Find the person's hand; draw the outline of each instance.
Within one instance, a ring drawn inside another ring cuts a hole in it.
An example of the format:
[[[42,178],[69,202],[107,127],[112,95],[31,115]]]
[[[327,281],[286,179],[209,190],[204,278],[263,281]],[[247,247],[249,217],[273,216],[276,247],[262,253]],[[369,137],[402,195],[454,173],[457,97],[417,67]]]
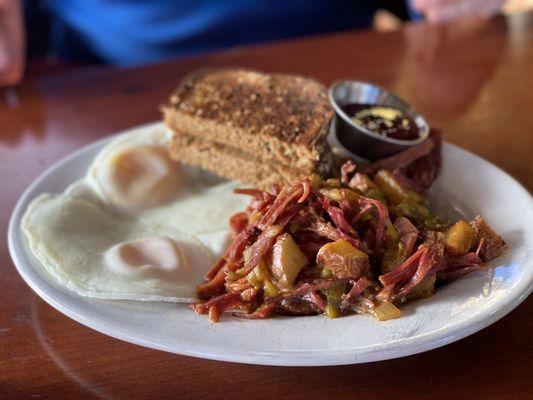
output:
[[[20,0],[0,0],[0,86],[7,86],[17,84],[22,79],[25,61],[25,40],[22,17],[22,8]]]
[[[428,21],[432,23],[436,23],[447,22],[452,20],[468,18],[487,18],[495,15],[499,13],[505,0],[412,0],[412,4],[415,9],[423,14]]]

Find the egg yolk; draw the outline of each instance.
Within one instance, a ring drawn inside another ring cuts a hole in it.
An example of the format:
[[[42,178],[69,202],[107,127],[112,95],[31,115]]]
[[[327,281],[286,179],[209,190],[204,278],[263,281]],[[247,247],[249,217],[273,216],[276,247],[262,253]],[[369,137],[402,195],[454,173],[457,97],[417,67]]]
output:
[[[110,248],[104,253],[104,257],[107,267],[118,274],[125,276],[131,279],[138,278],[156,278],[171,281],[177,281],[185,279],[190,274],[190,267],[185,253],[182,247],[169,237],[161,236],[163,237],[149,237],[120,243]]]
[[[179,164],[171,160],[167,150],[163,147],[147,146],[142,146],[122,150],[112,155],[102,167],[98,178],[101,187],[108,199],[118,207],[128,210],[138,210],[162,204],[172,199],[180,189],[181,184]]]

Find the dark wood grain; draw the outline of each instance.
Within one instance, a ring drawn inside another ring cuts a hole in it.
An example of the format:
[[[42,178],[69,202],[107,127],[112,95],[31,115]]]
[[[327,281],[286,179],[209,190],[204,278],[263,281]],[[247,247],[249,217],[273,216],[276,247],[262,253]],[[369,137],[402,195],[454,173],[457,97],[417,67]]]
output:
[[[245,399],[400,399],[532,399],[533,338],[533,301],[531,297],[503,319],[486,329],[456,343],[426,353],[395,360],[361,365],[320,368],[286,368],[255,366],[216,362],[168,354],[139,347],[110,338],[82,326],[58,313],[32,293],[17,274],[8,253],[5,236],[9,216],[18,196],[37,175],[60,158],[83,145],[121,129],[159,119],[158,107],[186,72],[198,67],[228,65],[302,74],[315,77],[327,84],[345,77],[376,82],[393,90],[416,106],[433,124],[443,129],[445,139],[488,159],[520,180],[529,190],[533,190],[533,16],[525,14],[507,20],[501,19],[485,24],[434,27],[422,24],[407,26],[403,31],[385,34],[361,31],[322,36],[250,48],[236,48],[222,53],[140,68],[122,69],[103,67],[83,68],[27,80],[19,88],[1,92],[0,113],[0,398],[107,398],[195,399],[218,398]]]

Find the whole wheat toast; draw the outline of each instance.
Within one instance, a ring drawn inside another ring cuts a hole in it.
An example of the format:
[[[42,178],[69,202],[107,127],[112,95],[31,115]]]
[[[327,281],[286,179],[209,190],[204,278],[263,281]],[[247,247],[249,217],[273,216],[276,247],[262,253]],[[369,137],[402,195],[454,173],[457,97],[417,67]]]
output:
[[[174,157],[185,163],[195,165],[229,179],[245,183],[249,183],[260,189],[269,189],[273,183],[289,184],[306,176],[305,172],[285,166],[279,163],[263,162],[252,155],[227,145],[216,143],[186,134],[175,134],[170,150]]]
[[[218,69],[195,72],[188,76],[176,90],[166,105],[162,108],[166,124],[172,131],[201,139],[203,148],[210,143],[231,147],[234,151],[230,151],[226,148],[225,160],[229,153],[236,154],[248,153],[247,159],[251,162],[256,159],[255,169],[262,163],[280,164],[279,168],[295,169],[295,175],[327,172],[331,157],[326,141],[329,125],[333,112],[329,104],[324,86],[312,79],[282,74],[267,74],[241,69]],[[183,152],[178,151],[175,144],[171,153],[174,158],[183,160]],[[189,156],[187,162],[198,165],[212,164]],[[245,179],[249,183],[259,184],[257,180],[250,181]],[[225,176],[220,168],[216,168],[218,173]],[[195,152],[199,158],[205,153]],[[177,140],[182,144],[183,137]]]

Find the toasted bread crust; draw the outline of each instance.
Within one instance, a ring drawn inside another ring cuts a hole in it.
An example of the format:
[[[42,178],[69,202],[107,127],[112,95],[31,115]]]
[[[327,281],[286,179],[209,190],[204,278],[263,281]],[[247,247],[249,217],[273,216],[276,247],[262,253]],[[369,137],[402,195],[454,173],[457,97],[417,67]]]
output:
[[[313,172],[327,150],[325,139],[333,112],[329,104],[325,88],[319,83],[311,79],[281,74],[270,75],[241,69],[222,69],[220,70],[204,70],[189,76],[171,97],[170,101],[163,109],[165,122],[174,131],[182,132],[218,143],[233,146],[273,161],[298,168],[309,173]]]

